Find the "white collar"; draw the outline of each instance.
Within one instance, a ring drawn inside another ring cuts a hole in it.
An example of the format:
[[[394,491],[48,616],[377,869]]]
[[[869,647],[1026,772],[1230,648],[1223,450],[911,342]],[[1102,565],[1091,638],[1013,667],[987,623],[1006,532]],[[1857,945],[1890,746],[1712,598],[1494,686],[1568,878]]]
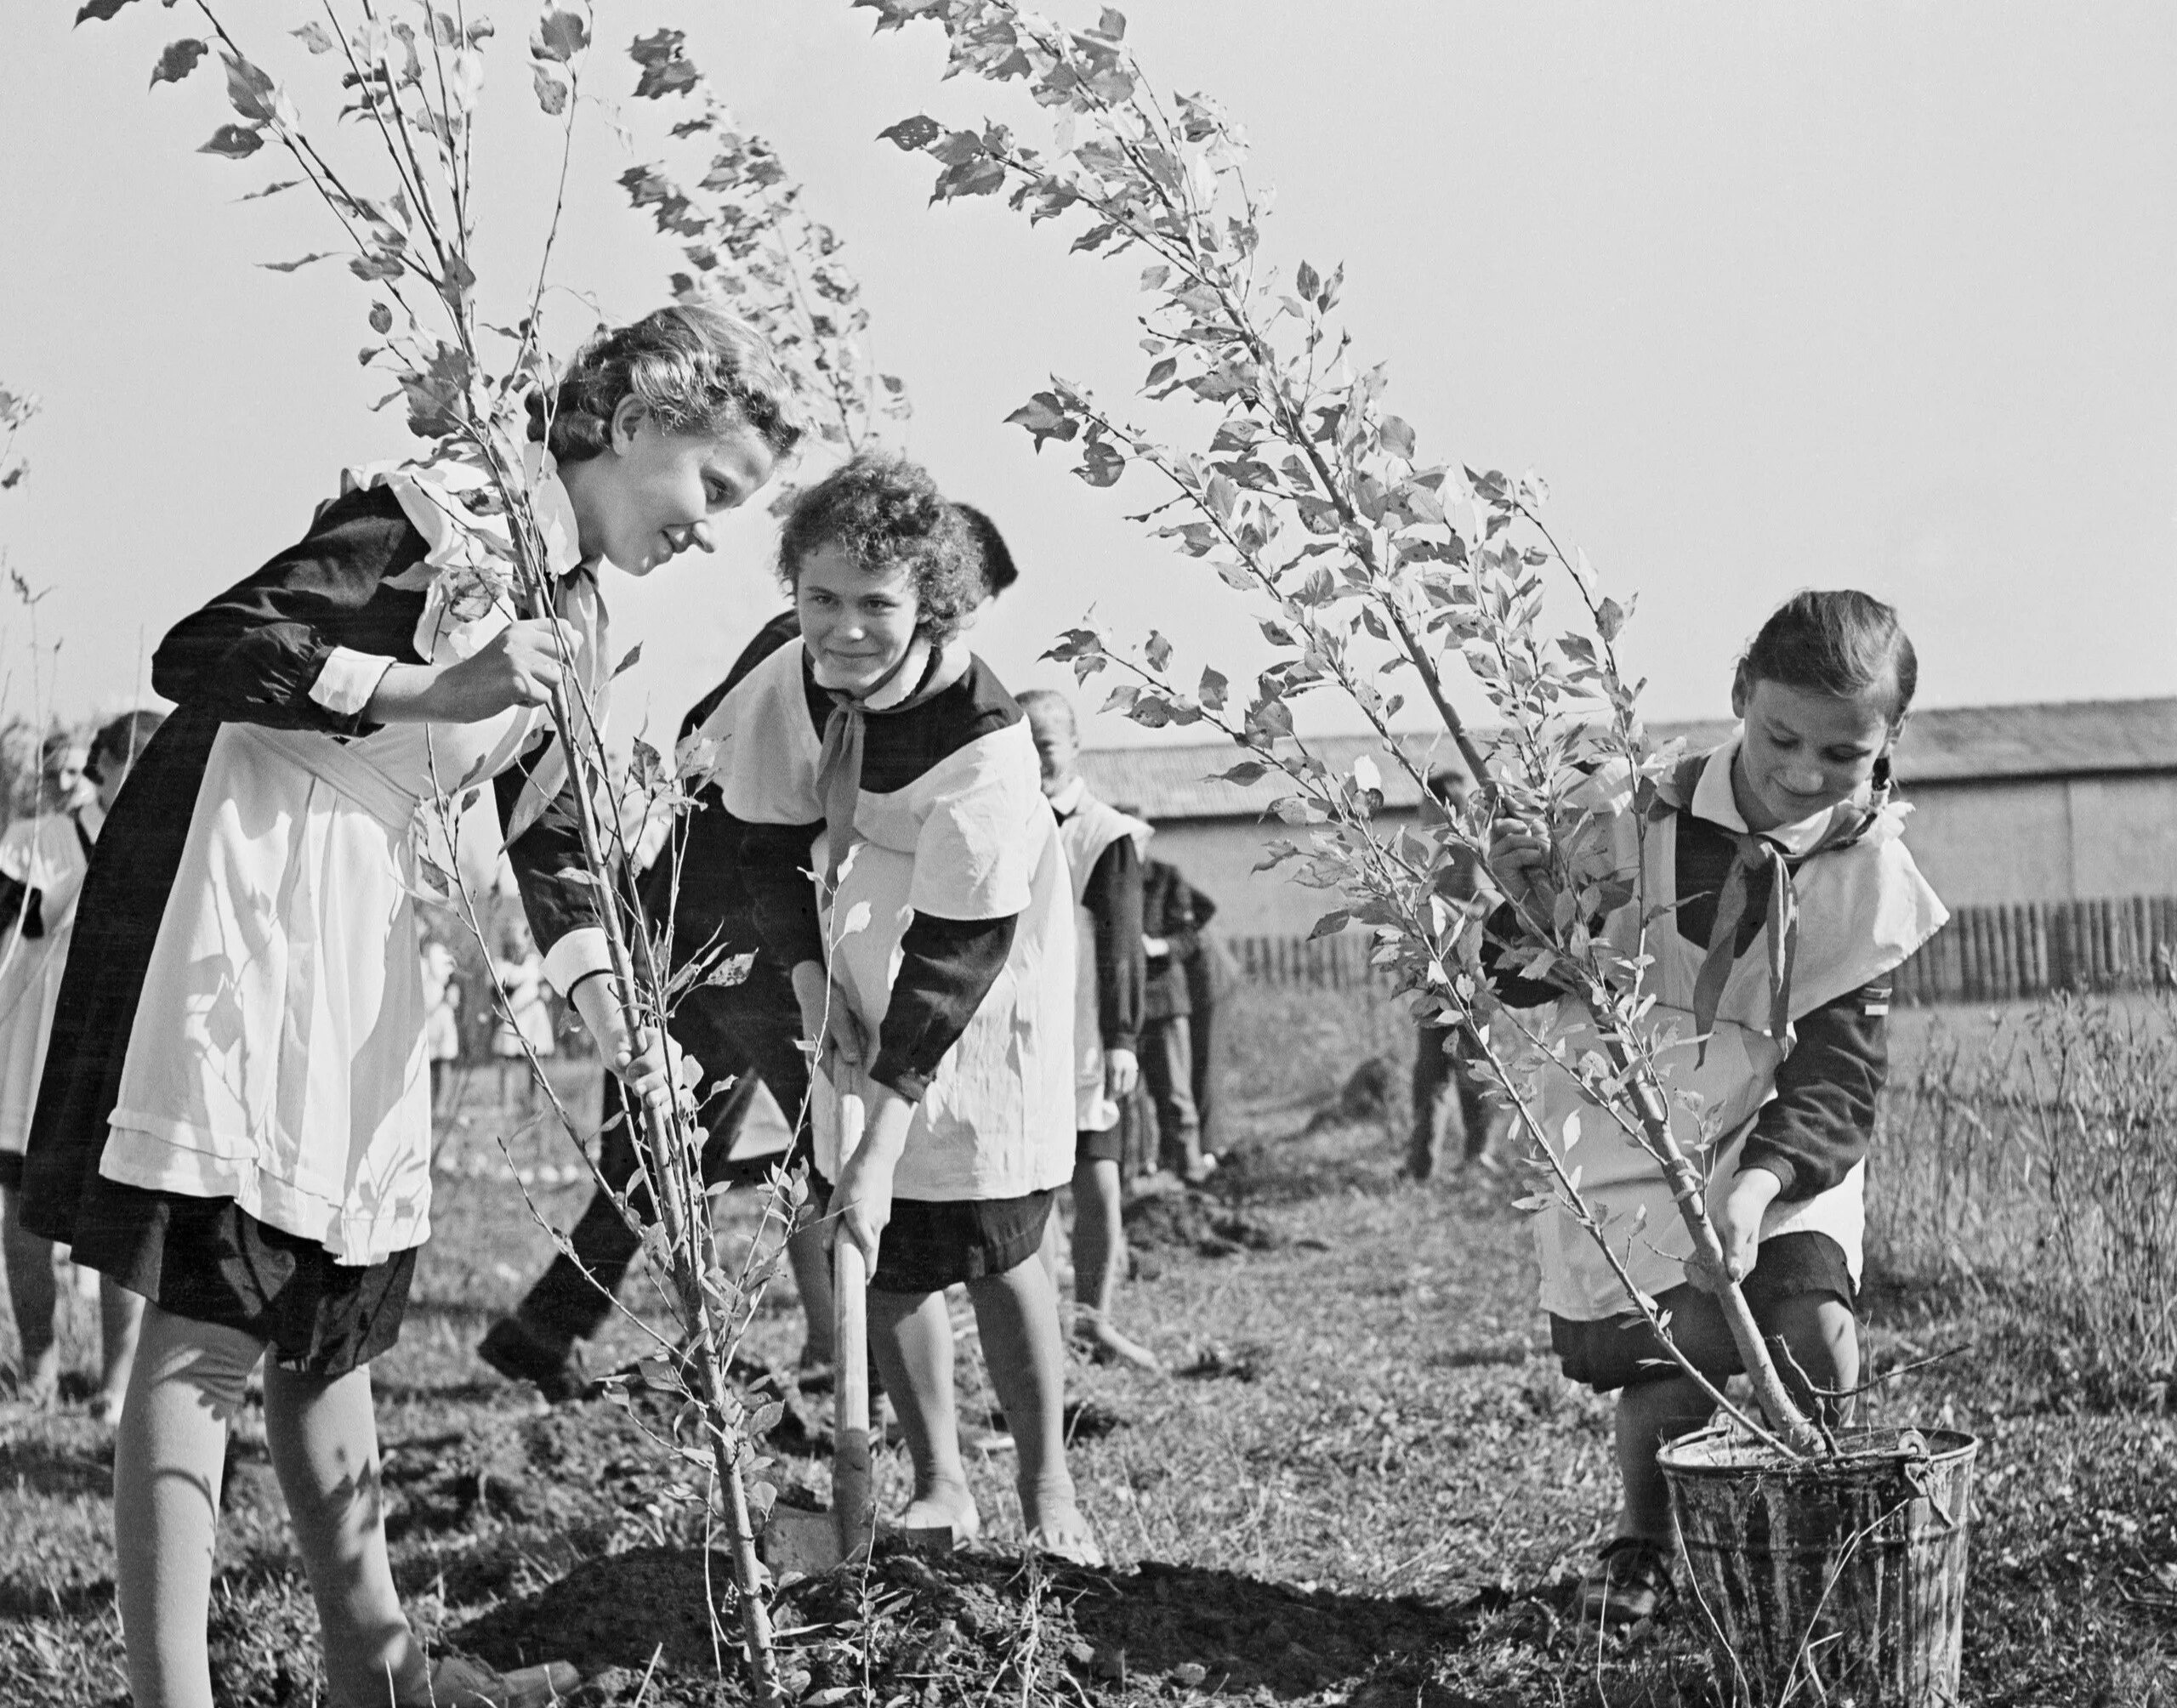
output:
[[[1049,797],[1053,811],[1061,818],[1070,816],[1079,809],[1087,794],[1085,778],[1077,775],[1057,793]]]
[[[1748,833],[1749,828],[1737,806],[1732,782],[1732,766],[1742,743],[1742,732],[1738,732],[1710,754],[1695,787],[1691,809],[1697,814],[1736,833]],[[1832,807],[1799,821],[1779,826],[1759,834],[1792,856],[1805,854],[1827,832],[1838,808]]]

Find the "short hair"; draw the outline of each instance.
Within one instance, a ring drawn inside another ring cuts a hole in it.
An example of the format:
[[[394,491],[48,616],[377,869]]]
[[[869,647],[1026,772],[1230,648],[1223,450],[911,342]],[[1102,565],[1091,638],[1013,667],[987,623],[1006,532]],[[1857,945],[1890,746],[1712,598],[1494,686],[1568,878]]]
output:
[[[777,455],[783,456],[799,442],[805,428],[790,383],[763,337],[741,321],[708,307],[674,304],[619,329],[601,332],[582,348],[559,381],[548,421],[542,394],[531,394],[531,439],[544,441],[557,461],[570,463],[592,459],[609,446],[612,418],[624,400],[633,395],[666,432],[716,436],[742,424],[753,430]]]
[[[1806,692],[1839,698],[1854,698],[1879,687],[1887,692],[1892,723],[1904,717],[1917,689],[1917,656],[1893,607],[1856,590],[1804,590],[1793,595],[1768,617],[1737,666],[1737,682],[1748,691],[1765,679]]]
[[[780,577],[790,592],[797,587],[800,569],[809,557],[828,544],[840,546],[865,573],[881,574],[902,566],[911,570],[918,603],[916,633],[935,645],[950,639],[983,599],[984,557],[962,508],[945,498],[927,471],[910,460],[883,453],[862,451],[793,497],[782,529],[779,549]]]
[[[1051,708],[1062,716],[1067,726],[1078,734],[1078,720],[1071,700],[1056,690],[1045,688],[1032,688],[1020,692],[1014,697],[1024,715],[1032,718],[1039,707]]]
[[[1018,569],[1003,537],[991,518],[979,508],[962,502],[958,506],[975,538],[981,558],[983,579],[992,597],[1013,586],[1018,579]]]
[[[94,782],[104,782],[100,763],[105,758],[119,758],[134,764],[166,719],[164,713],[147,709],[138,709],[122,714],[100,727],[91,740],[85,771]]]

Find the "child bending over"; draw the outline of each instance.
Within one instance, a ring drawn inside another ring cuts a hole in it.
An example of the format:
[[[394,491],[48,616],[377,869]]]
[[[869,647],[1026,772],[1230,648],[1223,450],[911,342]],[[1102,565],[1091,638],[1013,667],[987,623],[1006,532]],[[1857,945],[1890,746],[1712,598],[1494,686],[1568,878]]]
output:
[[[1731,701],[1742,729],[1719,748],[1686,758],[1664,782],[1642,847],[1624,775],[1605,773],[1611,865],[1643,889],[1601,927],[1629,955],[1646,909],[1663,910],[1646,934],[1649,1027],[1676,1036],[1661,1052],[1673,1090],[1699,1093],[1698,1112],[1673,1102],[1680,1143],[1709,1164],[1708,1203],[1732,1278],[1737,1280],[1798,1400],[1838,1418],[1860,1376],[1854,1300],[1861,1274],[1865,1160],[1887,1064],[1884,1030],[1893,973],[1947,917],[1901,840],[1905,807],[1890,802],[1890,757],[1915,689],[1917,659],[1892,610],[1861,592],[1841,591],[1797,594],[1769,618],[1736,668]],[[1601,1392],[1619,1391],[1615,1439],[1624,1498],[1615,1535],[1583,1584],[1583,1614],[1595,1624],[1624,1624],[1653,1613],[1668,1588],[1673,1527],[1657,1450],[1710,1417],[1707,1393],[1667,1358],[1584,1229],[1560,1208],[1535,1217],[1543,1300],[1565,1374]],[[1634,1280],[1665,1312],[1676,1345],[1717,1386],[1741,1368],[1718,1303],[1688,1276],[1691,1240],[1654,1160],[1591,1109],[1566,1158]],[[1509,1007],[1546,1007],[1529,1024],[1580,1056],[1592,1030],[1583,1005],[1547,986],[1499,973],[1495,984]],[[1492,837],[1492,865],[1512,899],[1532,899],[1544,846],[1533,830],[1508,820]],[[1528,1063],[1538,1080],[1538,1127],[1555,1147],[1583,1098],[1561,1068]],[[1706,968],[1719,1002],[1701,1054],[1694,992]],[[1795,900],[1798,936],[1777,968],[1771,953]],[[1491,937],[1510,936],[1500,914]]]

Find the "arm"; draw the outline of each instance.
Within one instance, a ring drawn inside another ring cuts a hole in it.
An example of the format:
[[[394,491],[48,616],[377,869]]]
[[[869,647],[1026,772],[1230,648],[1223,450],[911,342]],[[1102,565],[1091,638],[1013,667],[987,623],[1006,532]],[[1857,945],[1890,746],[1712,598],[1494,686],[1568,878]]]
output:
[[[210,710],[224,720],[353,735],[372,727],[363,713],[372,692],[396,656],[415,657],[393,626],[367,620],[382,583],[421,562],[427,547],[389,490],[345,496],[326,508],[304,539],[175,626],[152,656],[152,684],[156,692],[186,706]]]
[[[1778,1069],[1775,1096],[1759,1113],[1741,1155],[1737,1172],[1714,1217],[1728,1273],[1742,1280],[1757,1260],[1762,1219],[1772,1201],[1802,1201],[1838,1183],[1866,1155],[1871,1142],[1875,1104],[1887,1073],[1886,1019],[1891,985],[1885,978],[1815,1009],[1798,1022],[1796,1047]]]
[[[1818,1007],[1797,1022],[1797,1045],[1777,1069],[1775,1097],[1762,1108],[1741,1156],[1739,1173],[1765,1170],[1779,1181],[1778,1199],[1801,1201],[1835,1185],[1867,1154],[1872,1138],[1876,1104],[1887,1077],[1886,1016],[1891,983],[1885,978]]]
[[[995,983],[1011,950],[1019,916],[991,920],[956,921],[917,911],[901,942],[901,962],[894,979],[871,1076],[911,1104],[919,1101],[944,1054],[956,1043]]]
[[[1145,967],[1143,945],[1142,866],[1133,837],[1121,835],[1101,854],[1084,888],[1083,902],[1094,922],[1098,956],[1097,1007],[1101,1041],[1106,1051],[1136,1052],[1145,1005]]]

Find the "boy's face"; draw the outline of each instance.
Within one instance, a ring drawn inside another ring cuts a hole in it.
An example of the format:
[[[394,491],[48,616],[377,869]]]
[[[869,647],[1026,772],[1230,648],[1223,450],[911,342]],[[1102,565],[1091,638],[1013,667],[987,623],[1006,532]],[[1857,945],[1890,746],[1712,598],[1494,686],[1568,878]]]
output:
[[[1732,776],[1736,801],[1750,830],[1765,831],[1804,820],[1859,794],[1870,782],[1878,761],[1888,752],[1897,735],[1884,684],[1850,697],[1827,695],[1763,679],[1734,686],[1733,708],[1744,723],[1744,735]]]
[[[1077,734],[1071,717],[1065,709],[1047,702],[1037,702],[1027,714],[1031,732],[1037,752],[1043,792],[1049,797],[1061,792],[1074,778],[1078,747]]]
[[[64,807],[73,803],[82,792],[87,754],[83,749],[71,745],[46,749],[42,759],[42,779],[48,803]]]

